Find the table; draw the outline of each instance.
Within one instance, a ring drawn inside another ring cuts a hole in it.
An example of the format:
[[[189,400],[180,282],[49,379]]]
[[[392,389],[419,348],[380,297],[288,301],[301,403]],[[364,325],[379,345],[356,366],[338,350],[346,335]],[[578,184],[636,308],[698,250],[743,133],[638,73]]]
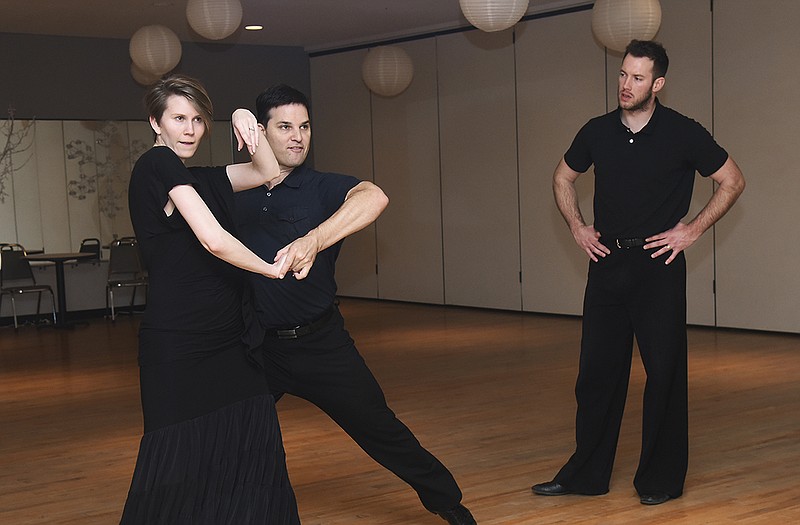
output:
[[[30,254],[25,257],[28,261],[49,261],[55,263],[56,270],[57,292],[57,298],[58,308],[56,322],[56,327],[65,327],[70,325],[66,321],[66,298],[64,268],[64,262],[82,259],[87,259],[96,257],[94,253],[78,252],[72,252],[70,253],[50,253]]]

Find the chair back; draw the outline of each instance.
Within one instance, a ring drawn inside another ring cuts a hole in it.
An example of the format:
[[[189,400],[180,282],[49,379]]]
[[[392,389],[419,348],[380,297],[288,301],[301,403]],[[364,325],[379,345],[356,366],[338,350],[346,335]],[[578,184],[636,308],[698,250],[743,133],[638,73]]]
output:
[[[25,249],[19,244],[4,244],[0,249],[0,286],[5,286],[5,284],[11,281],[17,282],[22,281],[27,281],[31,284],[35,284],[35,279],[29,261],[25,259],[26,253]]]
[[[110,246],[109,265],[109,279],[121,278],[122,276],[135,278],[143,276],[145,272],[142,263],[137,243],[135,239],[127,238],[114,241]]]
[[[88,259],[89,261],[100,258],[101,250],[101,244],[99,239],[95,238],[87,238],[82,240],[80,245],[79,252],[84,253],[91,253],[95,256],[91,259]]]

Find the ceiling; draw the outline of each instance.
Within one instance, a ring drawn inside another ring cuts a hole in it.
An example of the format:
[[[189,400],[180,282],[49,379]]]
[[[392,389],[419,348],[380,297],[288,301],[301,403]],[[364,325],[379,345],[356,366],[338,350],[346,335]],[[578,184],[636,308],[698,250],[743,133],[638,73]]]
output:
[[[240,29],[231,36],[218,42],[239,44],[299,46],[310,52],[339,48],[469,26],[461,11],[458,0],[241,0],[243,11],[242,25],[261,24],[265,30],[253,32]],[[185,8],[187,0],[0,0],[0,32],[65,36],[129,39],[136,30],[145,25],[160,24],[171,28],[182,41],[209,41],[193,32],[186,21]],[[529,0],[528,15],[591,3],[586,0]]]

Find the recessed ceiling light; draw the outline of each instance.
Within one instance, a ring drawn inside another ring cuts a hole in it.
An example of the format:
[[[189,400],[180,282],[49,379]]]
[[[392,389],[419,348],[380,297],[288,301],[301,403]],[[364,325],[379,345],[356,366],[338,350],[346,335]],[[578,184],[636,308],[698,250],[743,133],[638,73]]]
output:
[[[243,28],[246,30],[251,31],[258,31],[263,30],[263,26],[261,25],[247,25]]]

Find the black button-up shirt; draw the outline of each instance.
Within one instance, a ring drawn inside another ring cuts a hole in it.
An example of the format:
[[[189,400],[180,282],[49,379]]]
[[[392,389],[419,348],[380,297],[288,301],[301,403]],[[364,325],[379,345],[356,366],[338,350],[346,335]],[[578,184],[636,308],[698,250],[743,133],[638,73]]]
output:
[[[661,104],[656,99],[656,108],[648,124],[637,133],[633,133],[621,122],[621,108],[591,120],[579,131],[564,158],[568,166],[581,174],[594,164],[595,182],[594,207],[594,226],[604,239],[645,237],[665,231],[675,226],[688,213],[696,170],[703,176],[713,175],[726,161],[729,155],[699,123]]]
[[[348,192],[361,181],[354,177],[339,174],[318,172],[303,165],[293,170],[281,183],[270,190],[264,186],[235,194],[237,234],[241,241],[264,260],[271,262],[279,250],[316,227],[327,219],[342,205]],[[289,274],[282,280],[272,279],[253,273],[248,274],[253,293],[252,300],[257,319],[263,329],[303,326],[321,317],[333,304],[336,295],[335,264],[342,241],[317,254],[314,265],[306,278],[299,281]]]

